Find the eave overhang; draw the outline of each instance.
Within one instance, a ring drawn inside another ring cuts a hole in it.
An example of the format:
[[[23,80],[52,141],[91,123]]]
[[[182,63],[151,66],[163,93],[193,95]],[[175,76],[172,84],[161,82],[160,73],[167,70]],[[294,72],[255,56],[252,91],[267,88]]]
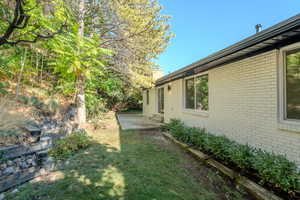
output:
[[[185,67],[169,74],[157,80],[155,84],[157,86],[159,86],[175,80],[179,79],[202,72],[218,67],[225,64],[256,55],[263,52],[269,51],[273,49],[277,49],[282,47],[293,43],[300,42],[300,14],[295,16],[258,33],[239,42],[200,60]]]

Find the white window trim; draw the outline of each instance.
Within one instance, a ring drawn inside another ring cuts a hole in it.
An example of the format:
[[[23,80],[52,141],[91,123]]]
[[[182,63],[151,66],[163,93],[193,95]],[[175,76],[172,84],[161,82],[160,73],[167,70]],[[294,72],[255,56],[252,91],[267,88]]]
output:
[[[183,98],[182,112],[188,114],[200,116],[207,117],[209,116],[210,104],[209,105],[210,99],[208,96],[208,103],[209,104],[208,109],[209,107],[208,111],[202,110],[190,109],[185,107],[186,105],[186,98],[185,94],[186,90],[186,80],[188,79],[195,78],[200,76],[207,75],[208,77],[208,91],[209,89],[209,73],[207,72],[202,72],[204,73],[199,73],[195,75],[189,76],[184,78],[182,82],[183,88],[182,92],[183,90],[182,100]],[[209,96],[210,92],[208,92],[208,94]],[[195,100],[196,102],[196,97]]]
[[[286,119],[286,73],[285,56],[287,51],[295,50],[296,49],[300,49],[300,43],[296,43],[282,48],[280,49],[279,53],[278,80],[278,86],[279,108],[279,114],[278,118],[279,122],[279,128],[282,129],[291,131],[300,132],[300,120]]]

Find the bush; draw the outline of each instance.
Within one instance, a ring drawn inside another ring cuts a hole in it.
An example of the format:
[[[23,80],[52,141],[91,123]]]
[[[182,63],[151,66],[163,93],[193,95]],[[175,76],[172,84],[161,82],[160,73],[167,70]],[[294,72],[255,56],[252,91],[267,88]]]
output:
[[[163,129],[168,131],[176,138],[181,141],[192,145],[200,150],[213,155],[214,157],[223,161],[226,163],[231,163],[243,170],[255,170],[257,173],[261,184],[270,183],[274,186],[282,189],[287,192],[300,192],[300,183],[299,179],[300,173],[297,168],[296,164],[288,160],[283,155],[278,155],[253,148],[248,145],[239,144],[231,140],[224,136],[216,136],[207,132],[203,129],[186,127],[180,120],[173,119],[167,124],[162,127]]]
[[[51,113],[55,115],[59,110],[60,109],[60,105],[53,99],[50,99],[47,103],[47,107]]]
[[[286,191],[290,190],[292,187],[300,192],[299,173],[297,173],[297,169],[296,165],[285,158],[284,156],[280,155],[275,155],[274,153],[270,153],[260,150],[255,150],[254,155],[251,160],[251,166],[258,171],[260,177],[264,177],[260,180],[262,184],[268,182],[273,184],[281,188]]]
[[[46,105],[44,103],[40,101],[37,97],[33,96],[30,98],[30,101],[31,105],[35,107],[36,108],[41,109]]]
[[[7,89],[9,88],[9,84],[5,82],[0,82],[0,95],[7,95],[8,94]]]
[[[80,131],[82,132],[76,132],[71,135],[59,140],[49,152],[49,155],[57,160],[63,160],[67,158],[79,150],[88,148],[91,144],[91,140],[90,139],[86,134],[87,133]]]
[[[21,95],[18,97],[18,101],[22,103],[27,105],[29,103],[30,99],[26,96]]]

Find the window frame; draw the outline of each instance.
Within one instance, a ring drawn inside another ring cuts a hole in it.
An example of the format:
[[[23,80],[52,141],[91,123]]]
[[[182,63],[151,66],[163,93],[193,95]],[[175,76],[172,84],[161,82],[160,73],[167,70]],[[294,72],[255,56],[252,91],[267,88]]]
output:
[[[209,115],[210,105],[210,98],[209,78],[209,73],[207,72],[203,72],[205,73],[201,73],[187,77],[186,76],[183,80],[183,106],[182,104],[183,111],[184,113],[198,115],[207,116]],[[196,77],[207,76],[208,82],[208,110],[204,110],[196,109],[196,100],[197,102],[196,93]],[[188,108],[186,108],[186,80],[190,80],[188,79],[194,79],[194,109]]]
[[[288,52],[299,49],[300,51],[300,43],[296,43],[291,45],[281,48],[279,52],[279,68],[278,70],[279,90],[279,114],[278,118],[281,125],[288,125],[286,126],[278,126],[282,129],[287,129],[287,130],[299,132],[300,130],[300,120],[298,119],[288,119],[287,116],[287,99],[286,78],[286,72],[287,68],[286,63],[286,56]]]

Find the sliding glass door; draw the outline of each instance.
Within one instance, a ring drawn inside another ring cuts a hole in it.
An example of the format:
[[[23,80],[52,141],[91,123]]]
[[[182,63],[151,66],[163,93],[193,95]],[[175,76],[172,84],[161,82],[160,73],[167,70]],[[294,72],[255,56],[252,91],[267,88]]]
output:
[[[160,113],[164,113],[164,88],[158,88],[158,112]]]

